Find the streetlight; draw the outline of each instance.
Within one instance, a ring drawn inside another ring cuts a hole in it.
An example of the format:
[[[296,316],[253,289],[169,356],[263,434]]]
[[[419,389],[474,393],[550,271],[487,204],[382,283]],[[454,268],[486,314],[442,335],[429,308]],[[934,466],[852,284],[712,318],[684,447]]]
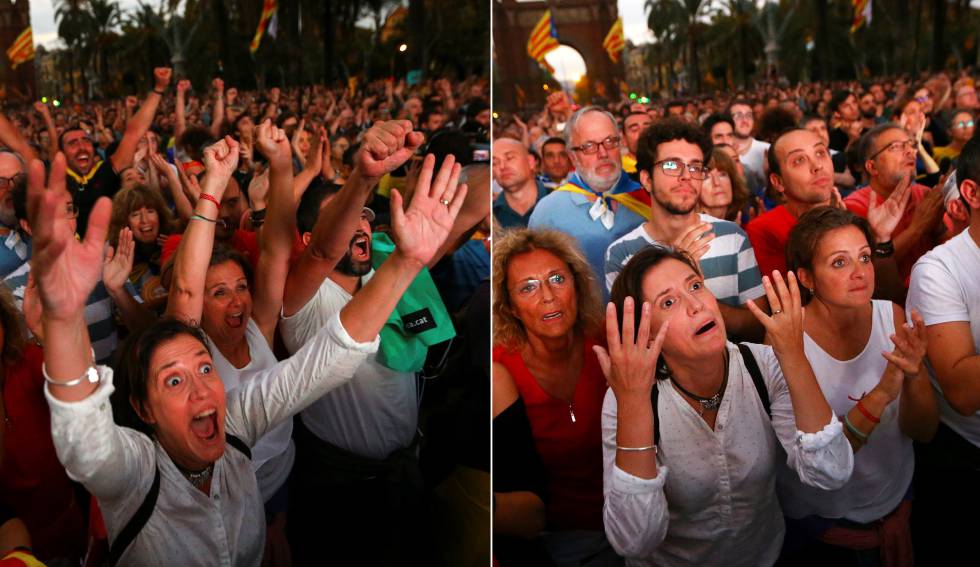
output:
[[[398,47],[399,52],[404,52],[406,51],[408,46],[406,46],[408,45],[403,43]]]

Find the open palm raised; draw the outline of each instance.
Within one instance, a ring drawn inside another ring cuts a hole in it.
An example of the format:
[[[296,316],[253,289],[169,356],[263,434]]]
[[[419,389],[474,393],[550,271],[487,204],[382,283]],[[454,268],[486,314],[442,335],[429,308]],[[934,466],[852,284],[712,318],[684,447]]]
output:
[[[467,188],[465,184],[457,186],[461,169],[452,155],[448,156],[433,180],[435,157],[430,154],[425,158],[412,200],[407,210],[403,210],[403,198],[397,190],[392,189],[391,204],[391,215],[395,241],[398,250],[402,255],[423,265],[427,265],[448,236],[467,193]]]
[[[85,240],[80,242],[75,238],[74,223],[67,218],[69,196],[65,184],[66,161],[63,154],[59,152],[53,161],[49,178],[46,185],[44,166],[38,159],[31,162],[28,175],[28,216],[33,235],[31,269],[37,285],[45,317],[53,319],[68,318],[83,310],[86,300],[102,277],[103,263],[103,250],[111,209],[111,200],[100,197],[90,215]]]

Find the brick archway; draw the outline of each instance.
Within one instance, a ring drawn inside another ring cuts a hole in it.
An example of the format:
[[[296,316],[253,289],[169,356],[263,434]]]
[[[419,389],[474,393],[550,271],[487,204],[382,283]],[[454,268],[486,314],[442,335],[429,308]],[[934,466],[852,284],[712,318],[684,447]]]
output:
[[[525,92],[527,105],[541,105],[547,93],[541,88],[543,75],[537,64],[527,54],[526,43],[532,29],[546,9],[550,9],[560,42],[577,50],[585,61],[591,81],[604,83],[609,94],[615,93],[619,81],[623,76],[622,63],[614,65],[601,45],[606,34],[618,17],[617,0],[544,0],[524,2],[513,0],[494,0],[493,9],[494,62],[497,88],[494,93],[495,108],[512,109],[517,105],[517,86]]]

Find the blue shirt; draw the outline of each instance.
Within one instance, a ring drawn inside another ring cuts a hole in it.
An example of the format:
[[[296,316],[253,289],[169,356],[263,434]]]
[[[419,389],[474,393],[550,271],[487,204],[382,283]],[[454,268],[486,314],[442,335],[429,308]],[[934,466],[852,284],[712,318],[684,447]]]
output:
[[[0,278],[5,277],[18,268],[30,258],[31,252],[30,238],[25,238],[16,230],[3,227],[0,230]]]
[[[610,244],[644,222],[644,218],[623,206],[618,206],[615,211],[613,228],[607,230],[600,220],[593,220],[588,212],[594,203],[588,196],[567,191],[555,191],[538,202],[528,222],[528,228],[548,228],[560,230],[575,238],[592,268],[596,283],[603,295],[603,301],[608,300],[608,293],[603,284],[605,280],[605,254]],[[641,187],[624,173],[614,187],[609,190],[609,194],[631,192]],[[580,186],[586,186],[576,173],[570,179]]]
[[[509,204],[506,200],[506,194],[502,193],[494,199],[492,207],[493,216],[502,228],[507,228],[518,227],[522,228],[527,226],[531,215],[535,207],[533,206],[523,215],[519,214],[511,208]],[[536,204],[549,193],[540,180],[536,180],[537,191]]]

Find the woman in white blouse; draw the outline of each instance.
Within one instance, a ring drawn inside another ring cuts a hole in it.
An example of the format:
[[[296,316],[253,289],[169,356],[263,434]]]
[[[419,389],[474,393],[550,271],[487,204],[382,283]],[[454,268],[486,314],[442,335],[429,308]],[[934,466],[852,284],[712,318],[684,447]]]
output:
[[[410,207],[404,212],[399,194],[392,195],[392,225],[398,248],[377,271],[370,283],[300,351],[227,394],[200,331],[184,322],[166,318],[135,339],[127,356],[138,371],[129,373],[132,406],[153,432],[150,436],[115,424],[108,399],[113,390],[113,371],[106,367],[95,368],[84,320],[84,301],[101,277],[103,243],[109,218],[109,200],[101,199],[92,212],[85,242],[76,242],[66,221],[65,159],[60,153],[53,162],[49,189],[44,188],[44,165],[34,160],[29,173],[29,210],[34,233],[33,272],[38,286],[44,314],[46,396],[51,407],[52,434],[56,450],[68,473],[97,497],[109,532],[111,555],[121,565],[213,565],[256,566],[261,563],[265,538],[265,522],[258,486],[247,453],[261,436],[352,376],[367,354],[377,348],[377,335],[408,285],[445,240],[466,194],[465,186],[456,187],[460,169],[448,159],[433,181],[434,157],[426,157]],[[375,126],[386,132],[368,132],[359,160],[377,171],[393,169],[409,158],[421,142],[421,134],[413,133],[410,124],[393,122]],[[205,150],[207,173],[201,191],[223,187],[236,168],[238,152],[228,138]],[[148,512],[134,532],[127,528],[148,502]],[[353,226],[361,210],[357,207],[349,224]],[[210,221],[196,218],[192,225]]]
[[[634,256],[616,281],[607,313],[608,352],[598,352],[610,386],[603,409],[605,528],[610,544],[633,565],[772,565],[779,555],[785,526],[775,492],[776,467],[785,449],[787,463],[806,484],[826,489],[840,488],[850,476],[854,458],[841,426],[822,395],[803,351],[802,310],[795,276],[791,272],[786,283],[777,272],[763,280],[773,315],[767,316],[750,303],[750,308],[765,327],[773,346],[749,345],[750,359],[745,361],[738,345],[727,342],[724,323],[713,295],[706,288],[696,263],[683,253],[653,246]],[[621,341],[614,306],[618,307],[623,328]],[[643,298],[643,310],[635,311],[633,297]],[[756,364],[761,370],[754,379],[748,370]]]
[[[908,325],[903,308],[888,301],[872,300],[876,277],[871,255],[888,256],[887,235],[873,234],[868,221],[846,210],[822,206],[804,214],[791,232],[787,246],[787,266],[798,272],[806,301],[805,349],[823,393],[836,415],[840,416],[855,453],[854,473],[846,485],[829,493],[803,485],[787,471],[781,471],[778,480],[779,497],[789,525],[785,558],[791,565],[820,565],[849,563],[865,556],[861,564],[912,564],[912,545],[909,527],[911,482],[914,468],[913,440],[928,443],[938,427],[938,408],[933,389],[922,363],[926,351],[925,324],[915,310]],[[908,563],[895,563],[900,557]]]

